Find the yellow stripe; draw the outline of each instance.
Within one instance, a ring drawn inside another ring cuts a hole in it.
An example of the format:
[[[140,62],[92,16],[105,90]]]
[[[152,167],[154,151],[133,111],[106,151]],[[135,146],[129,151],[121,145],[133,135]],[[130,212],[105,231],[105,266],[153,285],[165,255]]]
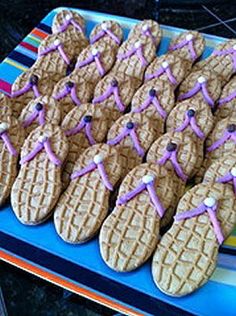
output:
[[[10,59],[7,58],[3,61],[6,63],[14,67],[23,71],[26,71],[28,68],[24,66],[19,64],[20,63],[17,63]]]
[[[213,281],[214,281],[225,284],[233,286],[236,286],[236,271],[222,268],[221,267],[217,267],[210,279]]]
[[[41,43],[42,39],[40,39],[31,34],[26,37],[33,39],[32,40],[38,43]]]
[[[224,243],[224,245],[226,245],[236,247],[236,236],[229,236]]]

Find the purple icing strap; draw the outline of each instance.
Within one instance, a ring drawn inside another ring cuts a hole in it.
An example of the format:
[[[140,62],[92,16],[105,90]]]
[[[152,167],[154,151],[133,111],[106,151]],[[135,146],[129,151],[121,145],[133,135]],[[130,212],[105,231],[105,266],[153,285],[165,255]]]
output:
[[[155,188],[154,181],[154,177],[149,175],[145,175],[147,176],[144,176],[141,183],[134,189],[128,192],[122,196],[118,198],[117,202],[115,203],[118,205],[122,205],[126,203],[142,192],[143,190],[147,190],[149,194],[151,200],[157,212],[160,217],[163,217],[165,210],[157,195]]]
[[[210,146],[207,148],[207,152],[211,152],[222,146],[223,144],[229,140],[233,140],[236,145],[236,126],[234,124],[230,124],[232,125],[229,125],[224,133],[221,138],[220,138],[216,141]]]
[[[208,212],[215,234],[219,244],[222,244],[224,240],[224,237],[220,227],[220,225],[216,215],[217,209],[217,204],[214,198],[206,198],[203,203],[201,203],[198,207],[179,214],[178,214],[174,217],[175,221],[180,221],[191,218],[201,215],[206,212]]]
[[[236,47],[234,46],[235,47],[224,50],[215,50],[213,53],[214,56],[220,56],[231,55],[233,63],[234,70],[236,70]]]
[[[105,72],[105,70],[102,65],[100,60],[100,56],[101,56],[99,52],[94,48],[92,51],[92,52],[88,58],[82,61],[78,61],[75,67],[76,69],[78,68],[82,68],[87,65],[92,64],[90,63],[95,62],[97,68],[100,75],[100,76],[104,76]]]
[[[175,45],[170,46],[169,49],[171,51],[172,51],[183,48],[184,46],[188,46],[189,51],[191,56],[192,62],[193,60],[194,62],[197,57],[197,55],[195,51],[193,43],[194,39],[193,35],[192,34],[188,34],[184,40],[183,40],[179,43]]]
[[[220,183],[227,183],[232,182],[233,184],[235,196],[236,194],[236,169],[235,167],[231,169],[230,172],[229,172],[225,175],[221,177],[219,177],[216,181]]]
[[[159,69],[153,73],[149,74],[145,74],[145,80],[150,80],[156,78],[158,78],[164,74],[166,74],[170,83],[174,85],[177,85],[178,83],[172,72],[172,71],[168,63],[167,62],[163,62]]]
[[[92,162],[84,168],[78,171],[73,172],[71,176],[71,180],[73,180],[86,174],[93,171],[93,170],[98,169],[98,171],[100,175],[104,185],[108,190],[113,191],[113,187],[109,180],[103,164],[103,159],[100,155],[96,155],[94,158],[94,161]]]
[[[224,104],[231,101],[236,98],[236,91],[234,91],[234,92],[230,94],[226,97],[218,100],[218,104],[220,108],[223,104]]]
[[[125,106],[121,100],[119,93],[119,91],[118,82],[113,80],[113,82],[109,85],[107,89],[103,94],[99,96],[94,98],[92,101],[93,105],[94,104],[105,101],[107,99],[113,94],[114,96],[115,102],[120,112],[124,112],[125,108]]]
[[[135,125],[131,122],[130,122],[125,125],[127,126],[123,128],[120,134],[119,133],[116,137],[112,139],[107,141],[107,144],[110,145],[115,145],[121,142],[125,137],[130,136],[134,145],[134,147],[139,156],[142,157],[145,155],[145,151],[144,150],[141,146],[135,130]]]
[[[67,65],[71,64],[70,63],[70,59],[67,56],[63,48],[63,44],[59,41],[61,40],[56,39],[53,44],[41,51],[40,50],[39,56],[42,56],[47,55],[47,54],[56,50],[58,50],[59,53]]]
[[[61,90],[58,94],[54,95],[54,99],[56,100],[60,100],[64,98],[68,95],[70,94],[70,96],[74,104],[78,106],[81,105],[81,102],[78,97],[76,91],[76,87],[74,83],[70,82],[68,82],[65,87],[65,88]]]
[[[39,125],[44,125],[45,123],[45,110],[43,109],[39,111],[35,109],[23,122],[23,124],[22,124],[24,128],[27,128],[29,126],[38,118]]]
[[[205,137],[205,135],[201,130],[197,123],[196,119],[194,115],[195,115],[195,111],[191,109],[187,111],[186,111],[185,115],[185,119],[181,126],[175,129],[176,132],[181,132],[185,130],[189,125],[193,131],[200,139],[204,139]]]
[[[133,110],[133,112],[138,113],[142,112],[150,106],[150,104],[153,104],[155,106],[156,110],[160,115],[163,119],[166,119],[167,115],[166,111],[164,110],[159,101],[157,97],[156,91],[153,89],[151,89],[147,98],[141,105]]]
[[[127,52],[122,54],[118,54],[117,57],[118,60],[124,60],[136,54],[139,59],[141,62],[142,67],[149,65],[143,54],[143,47],[141,43],[140,42],[136,42],[132,48],[127,51]]]
[[[184,93],[178,97],[178,100],[181,101],[192,97],[198,93],[200,90],[205,100],[210,106],[212,109],[214,106],[214,101],[209,94],[207,87],[207,82],[205,78],[203,77],[199,77],[195,85],[192,89],[185,93]]]
[[[16,150],[12,144],[10,140],[9,136],[6,129],[4,130],[0,133],[0,137],[4,143],[10,154],[14,156],[17,156],[18,154]],[[2,124],[4,124],[3,122]]]
[[[120,45],[121,42],[119,38],[107,27],[106,23],[102,23],[101,26],[102,30],[100,31],[95,35],[91,38],[90,43],[93,44],[106,35],[107,35],[118,45]]]
[[[169,159],[176,173],[183,181],[187,181],[187,177],[188,178],[184,173],[181,166],[180,165],[177,158],[177,145],[173,143],[168,144],[168,145],[164,154],[157,162],[158,164],[163,165],[164,165]]]
[[[91,146],[92,145],[97,144],[92,135],[91,129],[92,125],[90,119],[87,120],[85,119],[91,116],[85,116],[75,127],[70,129],[64,132],[66,136],[71,136],[75,135],[79,133],[83,130],[85,130],[85,134]]]
[[[51,146],[49,138],[45,137],[46,138],[39,139],[32,151],[27,155],[20,160],[20,164],[22,165],[30,161],[39,153],[44,149],[46,152],[50,161],[57,166],[61,166],[62,165],[62,161],[55,155],[51,148]]]
[[[16,91],[11,94],[11,97],[14,98],[22,95],[28,92],[32,89],[35,97],[36,98],[40,96],[40,93],[39,92],[36,84],[32,84],[30,81],[26,83],[23,88]]]
[[[156,41],[155,37],[153,35],[149,26],[147,25],[143,25],[142,30],[142,32],[141,33],[146,36],[151,38],[151,39],[155,46],[157,44]]]
[[[63,23],[59,28],[59,32],[63,32],[67,29],[69,25],[73,25],[76,29],[83,33],[84,33],[84,31],[82,27],[81,28],[80,24],[75,21],[73,17],[69,14],[68,14],[63,21]]]

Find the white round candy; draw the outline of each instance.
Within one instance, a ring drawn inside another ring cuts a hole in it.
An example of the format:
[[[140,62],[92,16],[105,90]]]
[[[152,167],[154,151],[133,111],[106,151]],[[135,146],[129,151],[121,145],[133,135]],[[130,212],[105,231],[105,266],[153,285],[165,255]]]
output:
[[[8,129],[9,127],[7,123],[0,123],[0,133],[2,133]]]
[[[209,207],[213,207],[216,203],[216,199],[212,197],[209,197],[205,199],[204,202],[205,206]]]
[[[150,175],[146,175],[144,176],[143,176],[142,180],[144,184],[146,184],[150,183],[154,180],[154,176]]]
[[[205,77],[201,76],[197,79],[199,83],[203,83],[207,81],[206,80]]]
[[[102,156],[98,154],[99,155],[95,155],[93,161],[94,159],[94,163],[97,164],[101,163],[103,161],[103,157]]]
[[[148,25],[146,24],[144,25],[143,25],[142,29],[143,31],[147,31],[148,29]]]
[[[101,24],[101,28],[104,30],[107,30],[107,24],[105,22]]]
[[[231,170],[231,172],[232,176],[236,177],[236,167],[233,167]]]
[[[167,61],[164,61],[162,64],[163,69],[164,68],[167,68],[169,65]]]
[[[98,50],[95,48],[93,48],[92,51],[92,55],[95,56],[98,54]]]
[[[41,143],[45,142],[47,138],[46,136],[39,136],[38,141]]]
[[[57,46],[60,44],[60,40],[58,39],[57,38],[54,42],[54,45]]]
[[[68,13],[65,17],[65,18],[68,22],[71,18],[71,17]]]
[[[141,47],[141,43],[142,42],[138,41],[137,42],[136,41],[134,45],[136,49],[137,48]]]
[[[186,40],[189,41],[193,39],[193,35],[191,34],[187,34],[186,36]]]

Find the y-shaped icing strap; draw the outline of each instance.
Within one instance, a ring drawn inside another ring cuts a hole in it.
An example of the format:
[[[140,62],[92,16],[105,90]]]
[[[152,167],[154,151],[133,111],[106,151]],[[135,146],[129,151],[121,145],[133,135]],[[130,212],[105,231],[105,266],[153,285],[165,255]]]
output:
[[[164,61],[161,66],[158,70],[151,74],[145,74],[145,80],[150,80],[154,78],[158,78],[164,74],[166,74],[171,84],[175,85],[179,84],[178,83],[172,72],[168,62]]]
[[[90,115],[85,115],[79,124],[73,128],[66,131],[65,134],[66,136],[70,136],[78,134],[80,131],[84,129],[85,130],[85,134],[91,146],[92,145],[97,144],[93,137],[91,131],[91,127],[92,116]]]
[[[93,161],[94,162],[92,162],[84,168],[78,171],[73,172],[71,176],[71,180],[73,180],[86,174],[93,171],[93,170],[98,169],[99,173],[104,184],[104,185],[108,190],[113,191],[113,187],[109,180],[106,172],[104,166],[103,161],[103,157],[99,155],[95,155]]]
[[[200,90],[205,100],[210,106],[212,109],[214,106],[214,101],[209,94],[208,90],[207,89],[207,81],[204,77],[200,76],[197,80],[197,81],[195,85],[192,89],[185,93],[184,93],[178,97],[178,100],[181,101],[192,97],[198,93]]]
[[[100,75],[100,76],[104,76],[105,72],[105,69],[104,69],[100,60],[100,55],[99,51],[95,48],[93,48],[91,53],[90,56],[86,59],[82,61],[78,61],[75,67],[77,70],[77,68],[81,68],[94,62],[96,63],[96,66]]]
[[[81,102],[77,96],[76,89],[76,87],[74,83],[70,81],[69,81],[65,84],[65,88],[60,91],[59,93],[54,96],[54,99],[59,100],[63,99],[65,97],[70,94],[71,98],[74,103],[74,104],[79,106],[81,103]]]
[[[142,67],[149,65],[143,54],[143,47],[141,43],[142,42],[136,42],[132,48],[127,51],[127,52],[122,54],[118,54],[117,57],[118,60],[124,60],[136,54],[139,59],[140,59]]]
[[[189,109],[185,114],[185,119],[181,126],[175,129],[176,132],[180,132],[184,131],[189,125],[191,127],[193,131],[200,139],[204,139],[205,137],[205,135],[201,130],[197,123],[195,116],[196,113],[194,109]]]
[[[145,151],[144,150],[141,146],[135,130],[135,124],[131,122],[129,122],[125,125],[127,126],[123,128],[120,134],[113,139],[112,139],[108,141],[107,142],[108,145],[115,145],[121,142],[125,137],[130,136],[134,145],[135,150],[137,151],[138,155],[142,157],[145,155]]]
[[[232,46],[234,47],[224,50],[215,50],[213,53],[214,56],[220,56],[231,55],[233,63],[234,70],[236,70],[236,45]]]
[[[211,152],[215,150],[221,146],[226,142],[229,140],[233,140],[233,141],[236,145],[236,125],[234,124],[229,124],[227,127],[226,131],[224,132],[223,136],[216,141],[210,146],[207,148],[207,152]]]
[[[47,48],[43,49],[45,50],[40,51],[40,52],[39,56],[43,56],[48,54],[49,53],[53,51],[58,50],[59,53],[67,65],[70,65],[70,60],[66,54],[63,48],[63,44],[61,43],[59,39],[56,39],[52,45]]]
[[[7,131],[9,127],[7,123],[1,123],[0,126],[0,137],[6,146],[6,147],[11,155],[16,156],[18,155],[16,154],[18,154],[16,150],[12,144],[11,142],[8,134]]]
[[[35,98],[39,97],[40,95],[39,91],[37,87],[38,83],[38,77],[36,75],[32,75],[29,79],[29,81],[25,84],[23,88],[19,90],[12,93],[11,96],[13,98],[20,96],[26,93],[32,89],[34,94]]]
[[[196,61],[195,60],[197,57],[197,55],[195,51],[193,43],[194,39],[194,36],[191,34],[187,34],[185,39],[183,40],[179,43],[175,45],[170,46],[169,49],[170,51],[174,51],[178,49],[180,49],[186,46],[188,46],[188,47],[192,61]]]
[[[94,104],[105,101],[107,99],[113,94],[114,96],[115,102],[120,112],[124,112],[125,108],[125,106],[121,100],[119,93],[118,81],[115,79],[113,79],[107,89],[103,94],[99,96],[94,98],[92,101],[93,105]]]
[[[59,28],[59,32],[63,32],[67,29],[69,25],[73,25],[76,29],[83,33],[84,31],[82,27],[75,21],[72,15],[68,14],[65,17],[65,18],[62,25]]]
[[[226,97],[218,100],[218,104],[220,108],[223,104],[224,104],[231,101],[236,98],[236,91],[234,91],[234,92],[230,94]]]
[[[150,27],[146,24],[142,26],[142,34],[146,36],[151,38],[151,39],[155,46],[157,43],[156,44],[156,40],[151,31]]]
[[[90,43],[93,44],[106,35],[107,35],[113,40],[114,40],[117,45],[120,45],[121,41],[120,40],[111,30],[111,29],[108,28],[107,23],[106,24],[105,22],[101,24],[101,28],[102,30],[98,32],[98,33],[91,38]]]
[[[22,165],[30,161],[39,153],[44,149],[46,152],[50,161],[57,166],[61,166],[62,165],[62,161],[56,156],[52,150],[49,138],[40,136],[38,141],[32,151],[27,155],[20,160],[20,164]]]
[[[175,221],[180,221],[198,216],[203,214],[206,212],[208,212],[215,234],[219,244],[223,244],[224,238],[223,234],[221,230],[220,224],[218,220],[216,215],[217,209],[217,201],[212,197],[208,197],[196,208],[186,211],[182,213],[178,214],[174,217]]]
[[[184,181],[186,181],[188,177],[185,175],[178,161],[177,156],[177,144],[170,142],[167,146],[164,154],[157,162],[158,164],[163,165],[168,161],[166,160],[170,160],[175,171],[178,176]]]
[[[157,111],[164,120],[167,116],[167,114],[166,112],[161,105],[157,97],[157,94],[155,89],[150,89],[148,93],[148,96],[146,100],[138,107],[133,110],[133,112],[139,113],[145,110],[146,109],[152,104],[154,105]]]
[[[130,191],[119,198],[118,199],[116,203],[118,205],[122,205],[126,203],[142,192],[143,190],[147,190],[149,194],[151,200],[157,212],[160,217],[163,217],[165,210],[161,202],[158,197],[156,192],[154,183],[155,179],[155,177],[151,175],[145,175],[142,179],[142,181],[136,188],[131,191]]]
[[[38,117],[39,125],[44,125],[45,123],[45,112],[44,105],[42,103],[38,103],[35,105],[35,109],[23,122],[23,127],[26,128],[32,124],[34,120],[35,121]]]
[[[233,183],[234,191],[235,195],[236,193],[236,167],[233,167],[225,176],[219,177],[216,181],[220,183],[227,183],[231,182]]]

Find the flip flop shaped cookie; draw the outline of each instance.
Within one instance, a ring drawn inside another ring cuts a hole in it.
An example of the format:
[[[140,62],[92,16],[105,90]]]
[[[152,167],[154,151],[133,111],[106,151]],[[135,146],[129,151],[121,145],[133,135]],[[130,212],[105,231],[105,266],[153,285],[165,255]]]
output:
[[[131,170],[136,166],[141,163],[143,159],[146,152],[156,137],[156,131],[152,122],[145,116],[139,113],[129,113],[119,118],[114,124],[113,124],[108,133],[107,138],[107,143],[111,146],[115,146],[119,152],[121,156],[123,168],[122,171],[122,178]]]
[[[56,203],[60,195],[62,187],[61,180],[61,167],[66,158],[68,150],[68,145],[66,137],[63,132],[58,126],[50,124],[45,124],[32,131],[26,140],[22,147],[20,164],[21,166],[19,173],[13,185],[11,193],[11,202],[13,210],[17,218],[23,223],[29,225],[36,225],[46,220],[51,214],[52,210]]]
[[[140,84],[140,82],[134,78],[133,78],[121,73],[116,73],[118,74],[114,76],[110,74],[106,75],[103,79],[99,81],[95,88],[94,95],[92,102],[95,106],[99,105],[99,106],[104,108],[109,114],[110,120],[109,125],[111,126],[124,112],[127,108],[130,103],[135,92]]]
[[[176,88],[183,80],[189,74],[191,67],[191,63],[187,60],[181,58],[174,54],[168,54],[158,57],[156,57],[152,63],[148,66],[146,71],[145,74],[145,81],[148,81],[157,78],[161,80],[165,81],[169,84],[174,88]]]
[[[79,56],[76,63],[74,72],[79,74],[80,77],[89,82],[93,82],[95,84],[110,70],[113,65],[115,61],[115,55],[116,53],[114,49],[111,49],[111,45],[105,41],[103,42],[96,42],[92,45],[89,46],[85,49],[82,52]]]
[[[115,64],[112,70],[113,73],[117,73],[119,72],[140,80],[143,80],[144,73],[147,67],[153,60],[156,54],[156,48],[151,39],[147,38],[142,38],[138,39],[132,38],[125,41],[121,46],[118,51]]]
[[[121,27],[117,22],[110,20],[106,20],[101,23],[97,24],[93,29],[90,35],[90,44],[93,44],[97,42],[104,42],[102,41],[108,42],[111,47],[114,47],[115,51],[120,46],[123,39],[123,31]]]
[[[164,126],[167,116],[175,104],[175,96],[173,90],[167,82],[158,80],[159,79],[154,79],[149,81],[141,86],[138,90],[133,97],[131,105],[131,111],[135,113],[141,113],[154,122],[154,125],[157,132],[157,135],[164,132]]]
[[[134,270],[144,263],[151,255],[155,248],[159,238],[160,220],[164,215],[166,210],[171,204],[174,189],[173,181],[170,173],[163,167],[149,163],[145,163],[134,168],[125,178],[121,184],[115,208],[105,221],[102,226],[99,238],[100,250],[103,259],[109,267],[117,271],[122,272]]]
[[[182,132],[186,132],[190,134],[197,141],[204,141],[212,129],[214,124],[214,118],[211,111],[210,107],[204,103],[198,100],[194,99],[190,99],[177,103],[176,105],[172,110],[169,115],[166,122],[166,128],[167,132],[171,131]]]
[[[59,76],[54,74],[53,78],[48,74],[41,70],[29,69],[18,77],[13,84],[11,90],[11,97],[10,102],[13,116],[18,117],[20,114],[23,108],[25,108],[30,101],[37,98],[42,95],[51,95],[55,84],[55,82],[59,80]]]
[[[7,116],[11,116],[12,114],[11,104],[10,101],[9,97],[8,97],[4,94],[0,92],[0,118],[3,115],[7,117]]]
[[[66,162],[63,170],[62,179],[64,187],[68,185],[75,163],[83,151],[94,144],[103,142],[106,136],[108,129],[108,118],[106,114],[101,107],[95,107],[91,104],[84,104],[79,107],[77,107],[70,111],[64,119],[61,126],[65,133],[68,139],[69,143],[69,150]]]
[[[199,184],[188,191],[181,199],[178,205],[177,212],[173,226],[167,232],[162,238],[154,254],[152,265],[152,273],[155,284],[162,292],[172,296],[183,296],[193,292],[207,282],[214,271],[216,266],[219,247],[230,233],[234,227],[236,220],[236,202],[232,188],[221,184]]]
[[[169,49],[170,52],[175,54],[182,58],[187,60],[193,63],[201,56],[205,47],[205,41],[202,35],[199,33],[195,31],[188,31],[182,33],[172,40],[170,44]]]
[[[46,123],[50,123],[58,126],[61,120],[61,112],[56,100],[55,101],[52,97],[46,96],[41,96],[37,98],[30,101],[28,105],[23,109],[19,118],[19,121],[24,129],[25,129],[25,134],[28,135],[32,131],[38,127],[38,126],[43,125]]]
[[[54,211],[54,222],[56,230],[59,235],[64,241],[75,244],[85,242],[90,239],[96,234],[108,212],[109,198],[115,186],[119,180],[121,175],[121,159],[116,149],[105,144],[97,144],[85,150],[76,163],[74,170],[71,176],[71,181],[65,192],[61,196]]]
[[[198,98],[203,102],[210,106],[211,109],[214,109],[215,102],[219,97],[221,93],[221,83],[219,79],[213,74],[209,71],[205,71],[203,72],[200,71],[191,73],[180,85],[179,92],[178,101],[182,101],[186,99],[193,98]]]
[[[81,105],[81,104],[89,102],[92,98],[94,89],[94,84],[90,82],[85,81],[82,77],[80,77],[78,73],[73,73],[68,76],[62,79],[58,82],[54,88],[52,95],[54,99],[58,101],[62,114],[63,119],[73,108]]]
[[[150,19],[151,20],[144,20],[136,24],[135,25],[131,30],[129,33],[128,38],[129,39],[134,39],[139,40],[141,36],[142,37],[145,37],[151,39],[153,43],[156,47],[158,46],[161,40],[162,35],[162,31],[159,24],[155,21]]]
[[[226,156],[221,158],[215,161],[207,170],[204,176],[203,182],[207,182],[214,183],[214,182],[228,184],[226,185],[231,184],[234,191],[235,196],[236,194],[236,153],[233,154],[228,156]]]
[[[11,188],[16,177],[17,173],[17,163],[21,146],[24,141],[24,131],[21,127],[18,121],[13,117],[8,116],[0,114],[0,205],[2,205],[10,195]]]

